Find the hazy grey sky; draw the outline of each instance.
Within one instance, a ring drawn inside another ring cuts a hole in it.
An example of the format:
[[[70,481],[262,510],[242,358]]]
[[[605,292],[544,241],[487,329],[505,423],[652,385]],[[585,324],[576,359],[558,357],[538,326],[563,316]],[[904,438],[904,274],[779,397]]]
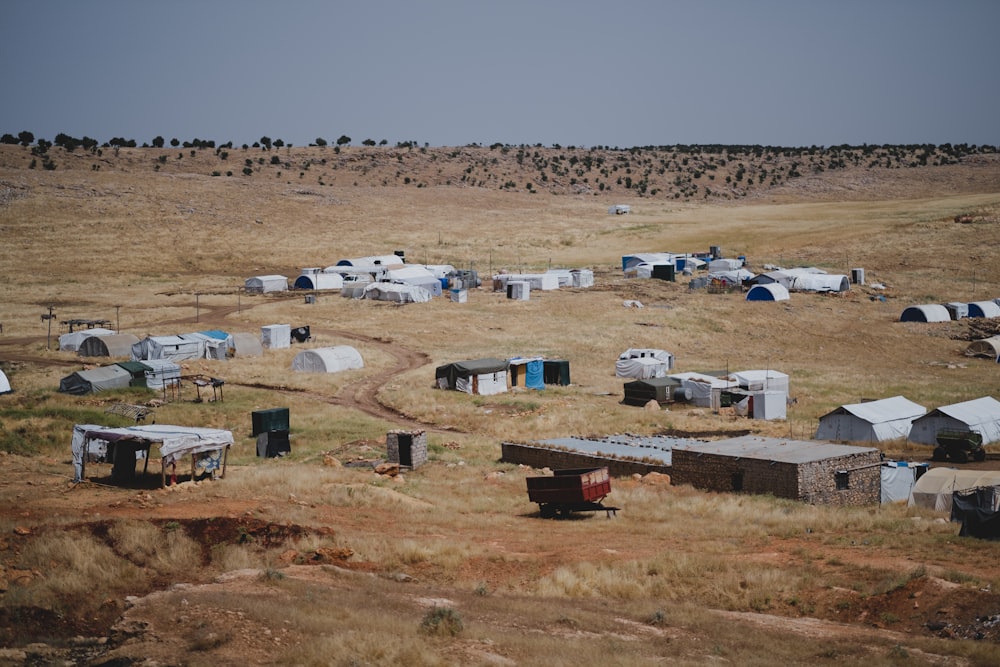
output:
[[[155,136],[252,143],[264,135],[298,145],[348,135],[356,146],[366,139],[448,146],[481,143],[631,146],[694,143],[803,145],[941,143],[1000,144],[1000,0],[358,0],[351,2],[312,0],[4,0],[2,5],[0,132],[30,131],[50,141],[58,132],[105,141],[117,136],[148,143]]]

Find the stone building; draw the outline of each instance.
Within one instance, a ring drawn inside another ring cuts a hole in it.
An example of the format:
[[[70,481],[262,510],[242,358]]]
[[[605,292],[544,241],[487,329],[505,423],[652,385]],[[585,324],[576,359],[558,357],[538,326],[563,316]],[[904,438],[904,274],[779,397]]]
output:
[[[387,433],[386,440],[388,462],[396,463],[403,467],[414,469],[427,462],[427,440],[425,431],[416,431],[394,430]]]

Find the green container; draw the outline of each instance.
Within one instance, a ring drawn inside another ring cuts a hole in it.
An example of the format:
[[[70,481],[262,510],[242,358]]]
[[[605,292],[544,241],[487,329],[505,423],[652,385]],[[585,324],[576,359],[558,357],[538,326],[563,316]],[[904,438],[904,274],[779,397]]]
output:
[[[290,431],[289,418],[289,408],[273,408],[264,410],[254,411],[251,413],[252,421],[252,435],[256,436],[259,434],[274,431]]]

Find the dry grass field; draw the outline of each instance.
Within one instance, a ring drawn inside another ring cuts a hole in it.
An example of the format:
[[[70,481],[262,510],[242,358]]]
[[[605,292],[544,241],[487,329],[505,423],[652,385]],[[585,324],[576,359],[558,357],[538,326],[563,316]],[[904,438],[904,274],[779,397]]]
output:
[[[279,150],[135,149],[49,152],[56,169],[32,168],[30,148],[0,145],[0,365],[17,391],[0,398],[0,664],[127,665],[562,665],[587,660],[611,665],[678,664],[996,664],[1000,659],[999,545],[965,538],[939,514],[902,507],[831,508],[624,479],[612,481],[617,515],[544,521],[527,501],[524,479],[538,472],[499,462],[500,441],[589,434],[741,431],[809,439],[819,416],[846,402],[900,394],[929,407],[1000,393],[1000,365],[961,355],[969,340],[996,332],[986,320],[924,325],[897,322],[906,305],[1000,297],[1000,156],[989,152],[918,160],[921,148],[761,155],[533,148],[284,148]],[[104,318],[137,337],[213,328],[254,333],[269,323],[310,324],[316,345],[353,344],[365,358],[366,368],[322,377],[289,371],[295,347],[256,358],[190,362],[185,371],[225,378],[224,401],[194,403],[194,388],[156,410],[156,423],[227,428],[237,437],[225,479],[158,489],[159,472],[131,488],[108,485],[109,466],[94,465],[86,483],[73,485],[68,446],[73,423],[126,423],[104,412],[111,404],[152,399],[136,389],[76,398],[55,392],[61,377],[84,366],[80,357],[55,349],[62,320]],[[492,272],[587,267],[595,272],[595,287],[532,293],[529,301],[512,301],[484,286],[459,305],[444,298],[402,306],[319,294],[311,305],[299,294],[249,296],[238,291],[249,275],[280,273],[398,250],[410,260]],[[770,368],[789,373],[793,397],[786,421],[759,422],[679,405],[655,412],[623,405],[613,360],[627,347],[660,347],[675,353],[679,371]],[[842,274],[863,266],[868,284],[840,296],[796,293],[785,303],[749,303],[739,294],[707,294],[680,283],[623,278],[620,256],[633,252],[706,251],[714,244],[752,265],[811,265]],[[461,359],[537,354],[570,360],[573,385],[483,398],[432,389],[434,366]],[[385,432],[397,427],[427,429],[431,462],[393,479],[351,464],[385,457]],[[291,408],[292,454],[281,459],[257,459],[249,412],[278,405]],[[927,448],[896,442],[888,454],[927,461]],[[625,174],[645,183],[645,195],[617,183]],[[607,215],[613,203],[632,204],[631,215]],[[55,312],[51,341],[41,314]]]

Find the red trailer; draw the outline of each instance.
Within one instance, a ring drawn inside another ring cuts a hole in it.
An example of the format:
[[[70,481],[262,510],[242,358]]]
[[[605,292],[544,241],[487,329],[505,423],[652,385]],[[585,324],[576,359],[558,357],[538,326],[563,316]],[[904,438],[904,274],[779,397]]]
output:
[[[539,504],[541,517],[550,518],[558,515],[567,516],[573,512],[604,510],[609,517],[614,516],[618,508],[604,505],[602,501],[611,491],[608,467],[599,468],[571,469],[555,470],[553,476],[530,477],[526,479],[529,500]]]

